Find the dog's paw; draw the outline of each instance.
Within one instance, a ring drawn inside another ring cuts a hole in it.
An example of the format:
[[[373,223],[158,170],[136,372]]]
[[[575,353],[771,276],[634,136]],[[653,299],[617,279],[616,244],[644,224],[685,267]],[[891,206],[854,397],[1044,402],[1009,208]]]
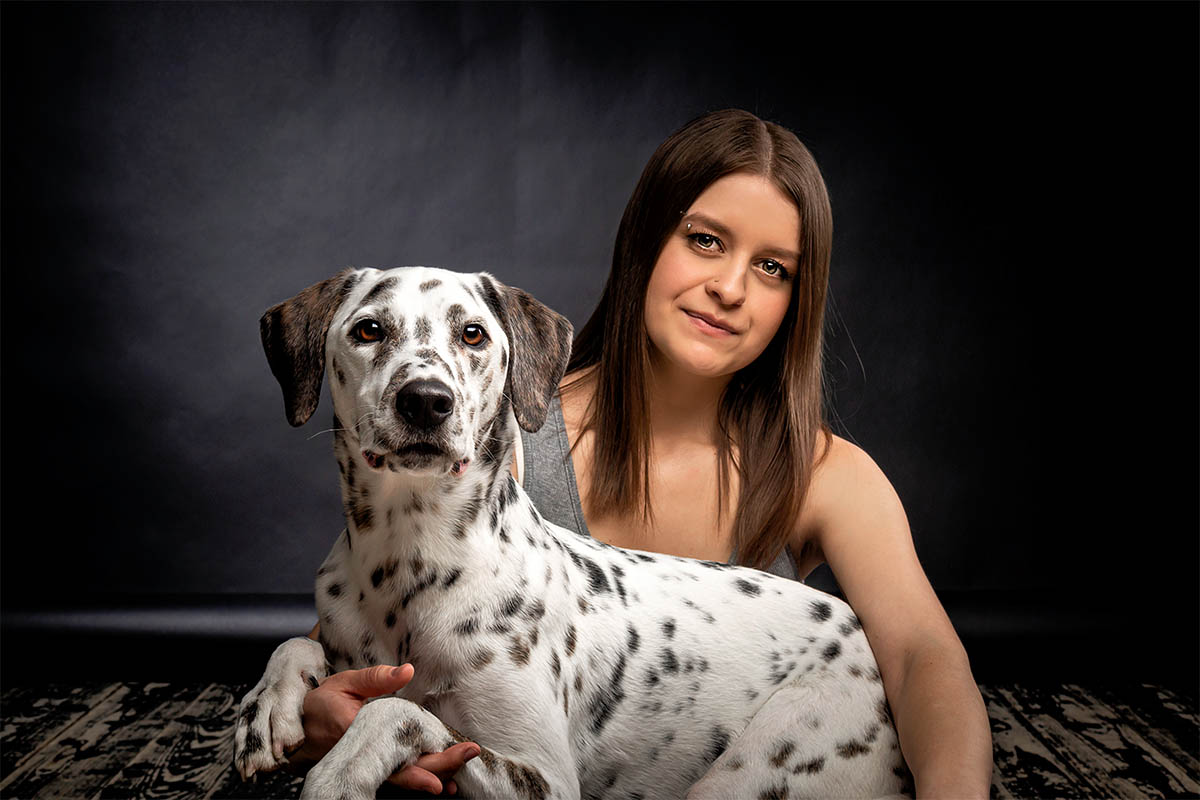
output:
[[[304,743],[302,711],[305,694],[327,675],[324,651],[320,644],[307,638],[298,637],[283,643],[273,653],[262,678],[241,701],[234,736],[234,762],[243,780],[248,780],[257,772],[273,771],[285,763],[285,754]]]

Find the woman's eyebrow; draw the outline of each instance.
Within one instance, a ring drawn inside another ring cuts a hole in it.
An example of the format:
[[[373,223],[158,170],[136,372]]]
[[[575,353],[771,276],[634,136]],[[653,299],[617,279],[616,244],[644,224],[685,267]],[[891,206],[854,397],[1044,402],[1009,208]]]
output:
[[[722,238],[728,241],[734,241],[736,237],[730,229],[714,218],[699,212],[691,212],[681,219],[681,225],[690,222],[699,223],[709,228]],[[790,261],[799,265],[800,255],[795,251],[780,247],[768,247],[761,250],[762,254]]]

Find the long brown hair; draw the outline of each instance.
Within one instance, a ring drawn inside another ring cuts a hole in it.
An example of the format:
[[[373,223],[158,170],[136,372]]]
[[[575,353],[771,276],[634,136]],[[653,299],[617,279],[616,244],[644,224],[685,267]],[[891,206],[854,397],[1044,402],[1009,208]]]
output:
[[[719,518],[726,508],[730,468],[737,471],[741,488],[732,531],[739,562],[764,569],[779,554],[792,534],[811,479],[818,433],[832,439],[823,408],[823,326],[832,236],[832,217],[825,183],[811,154],[792,132],[742,110],[725,110],[702,115],[671,135],[651,156],[627,205],[618,230],[611,270],[598,307],[576,337],[567,374],[594,367],[588,381],[595,387],[579,433],[594,431],[588,506],[593,510],[639,511],[644,521],[651,518],[648,463],[650,440],[645,390],[650,347],[644,324],[644,306],[648,282],[659,255],[681,217],[703,191],[720,178],[738,171],[768,178],[795,203],[800,215],[800,264],[792,284],[793,297],[779,330],[762,354],[729,381],[718,410]]]

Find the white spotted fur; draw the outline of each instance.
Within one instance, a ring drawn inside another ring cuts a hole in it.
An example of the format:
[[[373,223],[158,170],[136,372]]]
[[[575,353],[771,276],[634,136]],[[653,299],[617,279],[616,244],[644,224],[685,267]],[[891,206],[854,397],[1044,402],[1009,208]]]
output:
[[[246,751],[246,720],[239,715],[236,760],[245,775],[279,766],[283,749],[296,745],[299,707],[294,691],[315,673],[311,646],[323,649],[334,670],[412,661],[416,677],[400,694],[368,703],[338,745],[308,774],[303,798],[370,797],[386,777],[424,752],[441,750],[453,741],[446,724],[486,749],[455,776],[463,797],[642,798],[875,797],[901,792],[903,764],[870,647],[848,605],[800,583],[757,571],[612,547],[545,522],[509,475],[508,462],[516,426],[511,411],[495,418],[494,440],[503,445],[492,464],[481,450],[489,431],[482,429],[502,406],[501,353],[536,343],[508,342],[505,330],[480,297],[479,277],[417,267],[385,272],[367,270],[334,316],[326,342],[326,370],[338,419],[348,429],[336,443],[347,507],[347,527],[322,565],[316,586],[322,645],[282,645],[241,707],[274,701],[267,715],[273,722],[258,752]],[[408,365],[407,378],[438,375],[462,398],[448,424],[462,423],[451,454],[420,469],[370,468],[361,451],[377,445],[387,412],[382,400],[400,365]],[[405,321],[409,338],[382,363],[347,342],[352,315],[372,287],[389,276],[401,279],[384,306]],[[468,348],[456,347],[443,315],[454,302],[465,307],[492,336],[485,367],[472,373]],[[444,366],[420,367],[412,332],[419,316],[428,317]],[[371,508],[371,525],[356,526],[350,503],[363,490]],[[456,537],[458,510],[482,494],[482,509]],[[492,525],[491,510],[504,494],[511,499]],[[443,282],[435,291],[417,291],[416,286],[433,278]],[[462,475],[451,470],[456,459],[471,459]]]

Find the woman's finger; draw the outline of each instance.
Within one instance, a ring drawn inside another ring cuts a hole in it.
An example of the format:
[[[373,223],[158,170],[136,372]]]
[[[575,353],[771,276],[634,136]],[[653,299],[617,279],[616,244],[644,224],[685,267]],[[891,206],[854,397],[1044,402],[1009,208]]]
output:
[[[456,744],[439,753],[424,754],[415,762],[417,766],[436,774],[444,779],[448,778],[461,769],[466,762],[479,755],[481,748],[473,742],[465,742]]]
[[[406,767],[388,777],[387,781],[402,788],[425,791],[435,795],[442,793],[443,785],[440,779],[431,772],[414,764]]]

